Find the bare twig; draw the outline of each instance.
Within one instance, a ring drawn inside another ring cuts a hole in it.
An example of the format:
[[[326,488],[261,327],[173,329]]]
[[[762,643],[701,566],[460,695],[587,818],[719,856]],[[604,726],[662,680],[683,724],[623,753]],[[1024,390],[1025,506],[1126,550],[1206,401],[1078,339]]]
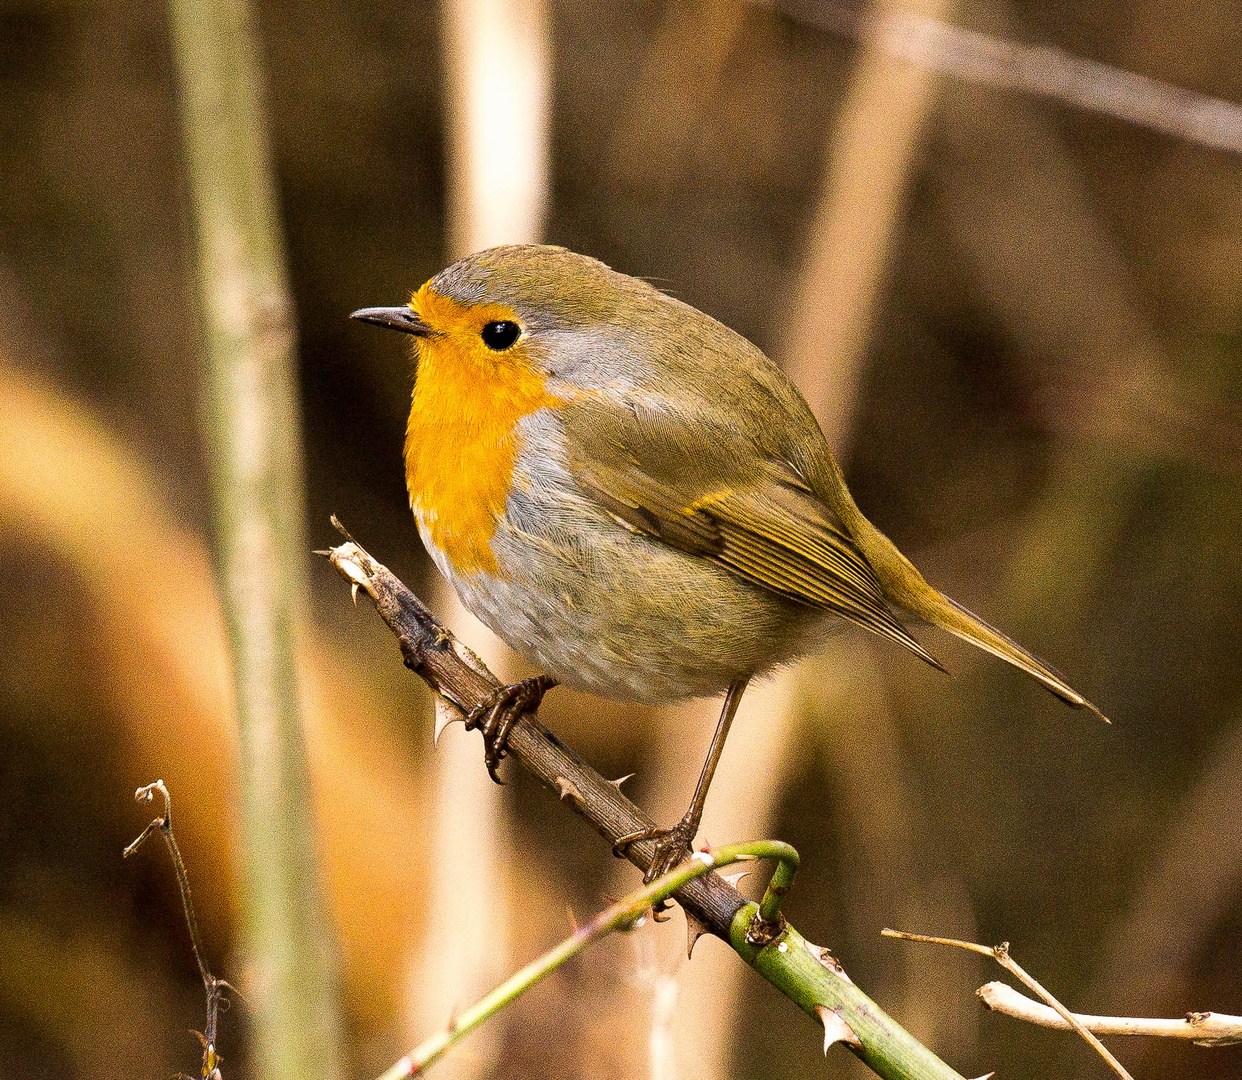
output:
[[[536,243],[542,236],[548,206],[549,170],[551,15],[546,0],[511,0],[502,4],[469,0],[450,0],[440,5],[442,53],[446,81],[447,223],[448,245],[455,257],[503,243]]]
[[[1122,1017],[1073,1014],[1080,1024],[1097,1035],[1150,1036],[1191,1040],[1199,1046],[1221,1046],[1242,1043],[1242,1017],[1212,1012],[1192,1012],[1180,1019]],[[979,988],[976,993],[988,1009],[1041,1026],[1062,1030],[1070,1030],[1070,1026],[1056,1011],[1025,996],[1006,984],[993,981]]]
[[[1009,942],[1003,942],[996,946],[987,946],[961,940],[916,934],[884,928],[881,933],[885,936],[911,941],[949,946],[969,950],[992,958],[1040,997],[1075,1031],[1094,1048],[1122,1080],[1134,1080],[1127,1071],[1090,1030],[1086,1027],[1048,991],[1022,968],[1009,954]]]
[[[164,839],[172,859],[191,940],[192,949],[206,993],[206,1020],[204,1031],[195,1033],[203,1044],[203,1057],[201,1071],[202,1080],[221,1080],[220,1064],[221,1058],[216,1049],[219,1010],[222,1002],[227,1008],[228,999],[223,996],[225,990],[235,990],[227,982],[212,975],[205,961],[193,905],[188,874],[172,829],[170,793],[162,780],[136,789],[135,798],[138,802],[151,802],[157,790],[164,798],[164,813],[150,822],[133,842],[124,849],[123,858],[135,853],[153,833],[159,832]]]
[[[760,841],[720,848],[714,852],[699,852],[677,868],[611,905],[555,948],[522,969],[470,1008],[455,1017],[445,1029],[425,1041],[381,1076],[379,1080],[399,1080],[420,1074],[447,1051],[451,1046],[596,940],[616,930],[629,928],[655,905],[672,896],[685,885],[719,868],[739,861],[766,858],[779,860],[758,917],[780,920],[779,901],[788,889],[798,864],[798,855],[792,847],[778,841]]]

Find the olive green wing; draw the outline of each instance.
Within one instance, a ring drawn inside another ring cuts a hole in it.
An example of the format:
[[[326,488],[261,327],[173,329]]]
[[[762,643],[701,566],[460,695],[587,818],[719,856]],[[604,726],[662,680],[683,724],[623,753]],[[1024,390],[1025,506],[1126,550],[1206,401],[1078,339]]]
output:
[[[695,438],[695,446],[642,437],[646,433],[606,425],[590,435],[590,451],[570,466],[583,492],[604,509],[640,533],[692,555],[706,558],[751,582],[794,601],[826,609],[902,645],[936,667],[941,667],[899,622],[886,601],[874,571],[842,525],[787,463],[755,460],[725,431]]]

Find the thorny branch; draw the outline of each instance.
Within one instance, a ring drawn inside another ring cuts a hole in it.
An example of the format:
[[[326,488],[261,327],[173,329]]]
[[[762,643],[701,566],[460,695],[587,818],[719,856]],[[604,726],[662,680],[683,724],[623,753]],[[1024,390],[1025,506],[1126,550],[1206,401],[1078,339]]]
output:
[[[124,849],[123,858],[135,853],[154,832],[161,834],[171,855],[178,884],[194,956],[205,988],[207,1017],[204,1032],[196,1032],[203,1045],[202,1080],[222,1080],[220,1066],[221,1058],[216,1049],[218,1014],[222,1005],[227,1009],[229,1002],[223,991],[236,991],[227,982],[212,975],[205,961],[192,900],[188,874],[172,829],[170,793],[161,779],[136,790],[135,799],[139,802],[151,802],[157,790],[164,798],[164,813],[150,822],[133,842]]]
[[[350,584],[355,599],[360,588],[373,598],[378,612],[398,638],[404,662],[439,696],[437,725],[460,718],[486,699],[501,685],[479,659],[439,624],[422,603],[399,579],[352,540],[334,517],[348,543],[323,553]],[[526,713],[514,727],[507,740],[508,752],[585,818],[609,841],[653,827],[656,823],[620,792],[620,781],[606,781],[544,727],[536,717]],[[745,902],[743,897],[714,874],[689,883],[675,898],[703,928],[727,940],[732,919]],[[624,856],[641,870],[647,870],[654,852],[654,841],[640,841],[628,846]]]
[[[824,1049],[841,1042],[884,1080],[963,1080],[959,1074],[903,1029],[853,983],[830,951],[808,942],[774,910],[787,885],[787,867],[778,870],[763,905],[747,901],[715,871],[686,883],[673,894],[687,916],[688,949],[706,932],[720,937],[771,984],[824,1027]],[[493,694],[499,683],[474,655],[441,626],[406,585],[352,540],[334,517],[333,522],[349,541],[323,553],[356,592],[365,591],[399,642],[404,661],[437,695],[437,727],[461,717]],[[546,729],[536,717],[526,713],[515,723],[507,742],[509,755],[595,827],[609,843],[655,824],[619,790],[621,781],[607,781]],[[654,841],[639,841],[627,847],[624,857],[644,871],[653,857]],[[777,922],[764,921],[777,914]]]

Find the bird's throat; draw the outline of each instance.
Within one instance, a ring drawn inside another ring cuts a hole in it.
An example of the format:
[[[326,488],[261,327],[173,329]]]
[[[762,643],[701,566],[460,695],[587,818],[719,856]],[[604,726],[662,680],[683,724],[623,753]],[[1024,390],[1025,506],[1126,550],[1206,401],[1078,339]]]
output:
[[[439,548],[459,574],[499,573],[491,542],[505,509],[521,444],[520,419],[545,408],[559,406],[561,400],[547,391],[545,378],[527,365],[477,356],[456,347],[451,340],[420,339],[418,368],[405,442],[406,478],[411,504],[425,540]]]

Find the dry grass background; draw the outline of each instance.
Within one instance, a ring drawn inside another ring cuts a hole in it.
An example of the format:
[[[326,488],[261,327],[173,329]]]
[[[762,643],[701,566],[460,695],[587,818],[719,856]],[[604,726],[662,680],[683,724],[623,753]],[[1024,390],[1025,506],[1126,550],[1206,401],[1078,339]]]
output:
[[[1075,1008],[1175,1015],[1192,1008],[1242,1012],[1242,670],[1242,302],[1242,159],[1104,117],[936,74],[767,8],[718,0],[616,5],[563,0],[520,6],[545,31],[522,56],[547,65],[546,158],[536,158],[522,228],[648,277],[752,337],[794,373],[843,458],[859,503],[939,584],[1065,670],[1116,722],[1102,729],[986,659],[938,639],[949,681],[853,634],[747,697],[704,826],[714,843],[773,833],[799,846],[806,867],[789,909],[800,929],[833,947],[859,982],[965,1074],[1104,1076],[1103,1066],[1065,1037],[980,1013],[972,990],[992,974],[975,961],[879,939],[881,925],[1013,942],[1024,964]],[[0,0],[0,671],[0,1076],[164,1076],[194,1061],[199,992],[170,873],[155,850],[122,866],[118,852],[146,820],[129,793],[158,774],[171,784],[212,962],[235,975],[236,823],[227,659],[211,569],[191,251],[165,11],[151,0]],[[452,12],[470,4],[274,1],[257,5],[300,331],[311,537],[321,544],[334,510],[374,553],[425,591],[435,588],[405,504],[399,453],[411,373],[396,344],[346,323],[353,307],[397,301],[469,242]],[[374,1075],[475,985],[532,955],[633,880],[574,819],[516,774],[503,792],[485,787],[473,737],[432,752],[429,703],[378,623],[314,566],[314,637],[304,645],[307,725],[325,876],[342,946],[353,1074]],[[863,1076],[844,1054],[822,1061],[806,1023],[711,940],[685,966],[680,918],[608,943],[537,990],[443,1066],[446,1076]],[[930,0],[906,8],[1020,42],[1042,42],[1202,92],[1242,102],[1242,4],[1134,0],[1114,6]],[[667,818],[684,802],[711,730],[710,706],[643,711],[555,692],[544,715],[556,732]],[[1242,1077],[1242,1050],[1132,1044],[1120,1052],[1138,1076]],[[462,936],[446,941],[428,916],[447,881],[437,846],[458,826]],[[225,1017],[225,1076],[247,1076],[243,1004]],[[456,778],[486,804],[467,830],[435,794]]]

